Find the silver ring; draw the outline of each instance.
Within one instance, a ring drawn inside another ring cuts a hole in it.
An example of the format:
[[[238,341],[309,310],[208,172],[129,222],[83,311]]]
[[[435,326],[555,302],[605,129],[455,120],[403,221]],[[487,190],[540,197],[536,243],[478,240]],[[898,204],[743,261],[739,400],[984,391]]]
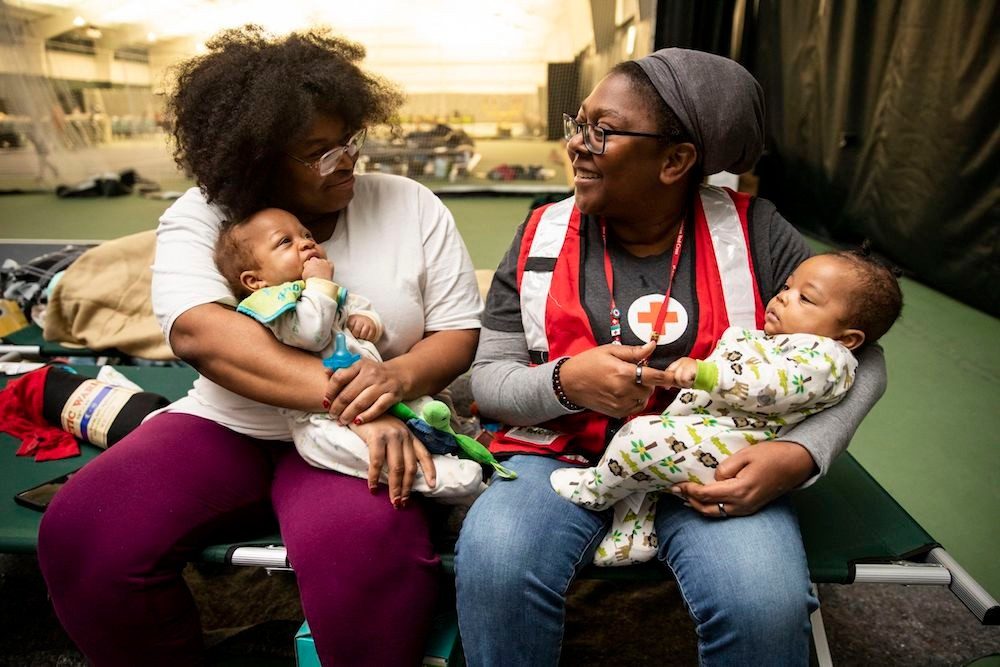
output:
[[[635,373],[635,385],[642,385],[643,365],[637,363]]]
[[[720,501],[717,505],[717,506],[720,512],[720,518],[728,518],[728,515],[725,508],[725,504],[721,502]]]

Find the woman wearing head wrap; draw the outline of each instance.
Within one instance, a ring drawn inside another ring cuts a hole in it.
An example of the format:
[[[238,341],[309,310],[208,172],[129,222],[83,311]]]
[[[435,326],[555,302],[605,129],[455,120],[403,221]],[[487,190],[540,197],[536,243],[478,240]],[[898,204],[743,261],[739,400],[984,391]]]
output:
[[[460,628],[469,665],[556,665],[559,660],[567,589],[577,573],[591,561],[612,516],[591,512],[556,495],[549,483],[550,472],[568,463],[593,463],[624,420],[639,413],[659,414],[673,396],[667,365],[680,356],[703,358],[730,324],[761,329],[764,304],[780,289],[791,270],[811,254],[802,239],[769,202],[700,183],[703,175],[725,170],[737,173],[752,168],[763,148],[763,104],[760,86],[747,71],[731,60],[701,52],[669,48],[613,68],[564,124],[575,175],[576,197],[533,211],[500,264],[490,292],[471,384],[481,412],[507,423],[492,446],[520,476],[514,483],[493,484],[468,512],[457,547],[456,568]],[[808,664],[809,613],[816,608],[797,522],[784,493],[823,475],[884,388],[885,370],[879,347],[862,351],[855,387],[839,406],[813,416],[773,440],[741,450],[717,466],[714,484],[682,483],[659,501],[653,521],[656,557],[674,573],[697,627],[701,662],[717,664]]]

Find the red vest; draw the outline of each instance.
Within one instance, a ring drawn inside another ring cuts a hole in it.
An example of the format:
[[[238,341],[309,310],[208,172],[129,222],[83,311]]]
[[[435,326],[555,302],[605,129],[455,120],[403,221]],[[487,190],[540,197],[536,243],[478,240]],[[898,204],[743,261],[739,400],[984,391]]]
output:
[[[524,230],[517,270],[517,280],[526,339],[533,365],[577,353],[598,346],[580,298],[580,234],[581,214],[572,198],[534,210]],[[696,290],[699,315],[696,340],[687,355],[701,360],[711,352],[721,335],[732,324],[758,329],[763,327],[764,312],[753,268],[747,223],[750,195],[704,185],[695,208],[694,235]],[[489,448],[497,454],[527,453],[549,455],[571,460],[587,460],[599,456],[607,445],[609,416],[587,410],[532,427],[501,430]],[[672,394],[658,388],[641,413],[660,413],[668,406]]]

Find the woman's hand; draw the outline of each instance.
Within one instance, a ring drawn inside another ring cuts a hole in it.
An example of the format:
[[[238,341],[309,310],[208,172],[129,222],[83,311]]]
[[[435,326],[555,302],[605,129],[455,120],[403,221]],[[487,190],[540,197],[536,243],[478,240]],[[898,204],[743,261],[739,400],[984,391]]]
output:
[[[607,415],[620,418],[637,413],[648,401],[655,386],[671,386],[672,374],[668,376],[664,371],[647,366],[642,367],[640,384],[636,384],[636,369],[638,364],[653,353],[656,343],[650,342],[642,346],[631,346],[607,344],[583,352],[567,360],[560,369],[561,384],[569,400],[576,404]]]
[[[402,383],[387,365],[363,357],[348,368],[337,370],[330,375],[326,388],[324,406],[327,406],[330,417],[343,425],[371,422],[403,398]]]
[[[413,438],[403,422],[389,415],[384,415],[368,423],[349,426],[365,442],[369,450],[368,485],[373,494],[378,485],[382,469],[387,466],[389,494],[389,498],[395,508],[405,507],[413,485],[419,465],[429,486],[433,487],[436,483],[436,471],[430,454],[423,444]]]
[[[715,483],[704,485],[687,482],[676,485],[670,490],[686,499],[695,510],[707,516],[722,517],[718,503],[724,504],[725,516],[737,516],[753,514],[772,501],[790,490],[799,486],[814,473],[815,465],[810,453],[798,443],[782,441],[765,441],[741,450],[725,460],[716,468]]]

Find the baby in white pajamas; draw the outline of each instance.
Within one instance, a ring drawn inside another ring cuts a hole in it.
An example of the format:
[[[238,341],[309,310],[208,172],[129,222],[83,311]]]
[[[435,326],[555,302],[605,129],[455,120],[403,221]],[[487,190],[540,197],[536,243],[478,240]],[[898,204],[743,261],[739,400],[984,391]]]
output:
[[[333,352],[336,333],[344,333],[349,351],[382,362],[374,343],[383,333],[382,322],[367,299],[351,293],[333,281],[333,267],[324,250],[293,214],[279,209],[264,209],[243,222],[223,226],[216,247],[216,263],[237,296],[245,296],[236,310],[252,317],[270,329],[278,340],[288,345],[318,353],[325,358]],[[348,427],[331,420],[326,413],[313,413],[282,409],[282,413],[288,418],[294,444],[301,457],[311,465],[366,479],[369,463],[368,448],[364,441]],[[419,467],[412,489],[426,496],[467,501],[482,491],[484,487],[482,469],[477,462],[446,454],[433,456],[437,483],[431,488]],[[417,412],[431,398],[425,397],[407,404]],[[381,481],[387,483],[388,469],[382,468]]]
[[[681,392],[661,415],[642,415],[630,420],[614,435],[597,465],[588,468],[574,467],[553,471],[550,482],[557,493],[577,504],[597,511],[613,507],[612,523],[593,560],[603,566],[625,565],[653,559],[657,546],[653,525],[657,495],[679,482],[712,483],[719,463],[739,450],[778,436],[785,428],[839,402],[852,384],[857,363],[851,351],[883,334],[898,315],[898,311],[880,319],[878,290],[899,289],[892,272],[860,253],[846,252],[815,256],[800,264],[767,307],[763,332],[729,327],[707,359],[698,361],[684,356],[667,366]]]

